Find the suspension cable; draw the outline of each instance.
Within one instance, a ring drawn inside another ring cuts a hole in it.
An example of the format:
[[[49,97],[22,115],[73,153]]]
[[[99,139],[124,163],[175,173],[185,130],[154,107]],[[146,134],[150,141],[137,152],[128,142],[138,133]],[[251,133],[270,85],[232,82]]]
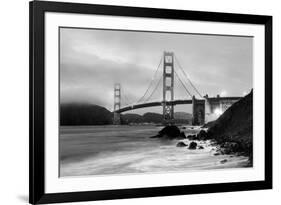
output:
[[[162,82],[162,76],[158,81],[156,86],[153,91],[150,95],[144,102],[147,102],[151,97],[157,89],[159,87],[161,80]]]
[[[122,98],[125,106],[129,105],[130,103],[130,102],[125,94],[121,95],[124,97]]]
[[[180,78],[176,71],[174,70],[175,73],[177,78],[178,78],[181,83],[186,91],[189,95],[192,99],[192,95],[188,90],[185,85]]]
[[[155,79],[157,75],[157,73],[159,69],[161,64],[162,64],[163,56],[162,56],[158,65],[157,70],[156,70],[152,79],[150,82],[150,83],[144,94],[137,102],[138,103],[142,100],[143,100],[146,95],[148,92],[153,83],[153,82]]]
[[[176,56],[175,57],[176,62],[181,70],[185,76],[186,78],[189,82],[193,88],[201,98],[203,98],[199,91],[198,91],[191,81],[188,77],[184,70],[180,64]]]

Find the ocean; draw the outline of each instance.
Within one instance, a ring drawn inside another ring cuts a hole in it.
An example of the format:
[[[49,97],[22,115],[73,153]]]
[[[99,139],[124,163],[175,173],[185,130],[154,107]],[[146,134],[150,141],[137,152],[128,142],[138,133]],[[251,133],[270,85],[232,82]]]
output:
[[[59,173],[60,177],[82,176],[93,175],[111,175],[149,173],[174,172],[181,172],[201,170],[236,168],[243,168],[247,163],[248,158],[243,156],[229,155],[214,155],[216,152],[216,147],[209,141],[197,141],[198,145],[203,145],[204,149],[191,150],[186,147],[177,147],[177,142],[182,141],[189,145],[190,141],[188,139],[180,140],[165,140],[157,138],[149,138],[156,135],[163,127],[151,125],[136,125],[132,126],[122,125],[109,125],[105,126],[60,126],[59,149],[59,159],[60,157]],[[183,130],[186,135],[195,133],[201,130],[197,127],[185,126]]]

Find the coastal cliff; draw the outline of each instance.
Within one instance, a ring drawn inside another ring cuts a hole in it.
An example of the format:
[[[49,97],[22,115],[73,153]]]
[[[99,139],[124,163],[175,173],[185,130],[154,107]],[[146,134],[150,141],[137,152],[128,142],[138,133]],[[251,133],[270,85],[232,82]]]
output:
[[[230,152],[238,152],[245,155],[252,157],[253,135],[253,89],[249,94],[234,104],[221,115],[217,120],[212,123],[207,132],[207,137],[210,139],[214,139],[217,143]]]

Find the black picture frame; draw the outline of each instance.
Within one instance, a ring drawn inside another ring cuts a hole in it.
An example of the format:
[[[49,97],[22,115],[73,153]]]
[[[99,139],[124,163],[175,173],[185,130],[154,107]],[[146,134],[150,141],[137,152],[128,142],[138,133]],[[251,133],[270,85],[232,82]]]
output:
[[[34,204],[99,200],[131,198],[190,194],[224,192],[251,190],[272,189],[272,16],[240,14],[222,13],[193,11],[129,7],[71,3],[36,1],[32,1],[29,6],[30,16],[30,29],[29,33],[30,51],[30,68],[29,75],[30,79],[29,92],[30,92],[29,119],[30,126],[29,129],[30,134],[29,153],[29,203]],[[44,56],[45,22],[45,12],[55,12],[85,14],[92,14],[116,16],[129,16],[133,17],[192,20],[233,23],[258,24],[265,26],[265,128],[265,180],[261,181],[255,181],[228,183],[173,186],[164,187],[144,188],[127,189],[100,191],[92,191],[64,193],[45,193],[45,162],[44,158],[45,152],[44,138],[45,128],[44,124],[45,122],[45,72],[44,68],[45,62]]]

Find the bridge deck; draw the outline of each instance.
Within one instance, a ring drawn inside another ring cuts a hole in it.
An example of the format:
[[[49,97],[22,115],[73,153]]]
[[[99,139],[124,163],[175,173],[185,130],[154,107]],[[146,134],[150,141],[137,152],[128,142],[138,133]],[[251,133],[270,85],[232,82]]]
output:
[[[149,107],[162,106],[163,102],[164,101],[156,101],[154,102],[143,103],[141,104],[131,105],[127,106],[115,111],[115,112],[120,113],[125,112],[127,111],[136,109]],[[176,100],[172,101],[167,101],[166,103],[167,105],[171,105],[188,104],[192,104],[192,100]]]
[[[212,98],[209,97],[207,98],[209,102],[216,101],[227,101],[230,100],[228,101],[238,100],[242,98],[243,97],[210,97]]]
[[[139,104],[132,105],[126,106],[120,109],[115,111],[116,113],[120,113],[136,109],[144,108],[149,107],[162,106],[164,102],[162,101],[156,101],[154,102],[150,102]],[[232,100],[238,100],[242,98],[242,97],[215,97],[211,98],[207,98],[209,102],[219,101]],[[187,100],[182,100],[166,101],[167,105],[173,105],[188,104],[192,104],[192,99],[185,99]],[[195,99],[198,101],[205,101],[205,99]]]

